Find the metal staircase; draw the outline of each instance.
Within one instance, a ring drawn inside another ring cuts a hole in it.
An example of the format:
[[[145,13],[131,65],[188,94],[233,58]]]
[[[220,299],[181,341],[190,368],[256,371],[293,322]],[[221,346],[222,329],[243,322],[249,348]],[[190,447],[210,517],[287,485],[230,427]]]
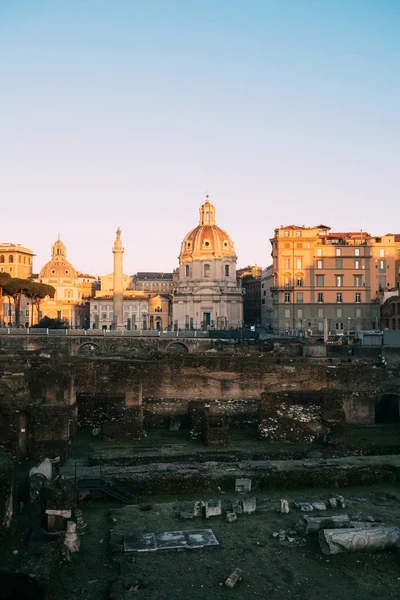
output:
[[[115,485],[101,478],[80,478],[82,479],[77,479],[76,484],[79,489],[84,489],[102,492],[124,504],[133,504],[134,500],[133,494],[129,493]]]

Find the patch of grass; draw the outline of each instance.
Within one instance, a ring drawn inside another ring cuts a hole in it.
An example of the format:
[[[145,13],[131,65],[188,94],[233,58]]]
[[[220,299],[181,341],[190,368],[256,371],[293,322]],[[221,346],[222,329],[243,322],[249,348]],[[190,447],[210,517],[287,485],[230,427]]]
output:
[[[57,575],[56,588],[53,593],[53,600],[74,600],[80,598],[95,600],[107,597],[107,590],[118,573],[116,560],[123,560],[125,571],[141,583],[136,595],[143,600],[223,600],[241,596],[241,600],[265,599],[282,600],[289,598],[296,600],[335,600],[346,598],[353,600],[373,600],[383,596],[389,600],[398,598],[398,557],[396,553],[345,553],[333,556],[324,556],[315,537],[309,537],[304,545],[281,545],[271,536],[274,531],[291,528],[302,515],[293,509],[289,515],[281,515],[277,510],[282,493],[278,491],[257,493],[259,509],[255,514],[243,516],[235,523],[227,523],[223,518],[184,520],[173,517],[173,505],[176,501],[201,499],[197,496],[154,498],[151,511],[141,511],[138,506],[122,507],[94,501],[81,505],[86,519],[92,528],[92,533],[82,538],[82,551],[73,557],[72,564],[64,566]],[[136,531],[158,532],[198,528],[212,528],[220,543],[220,548],[205,550],[139,554],[134,557],[121,554],[111,554],[107,541],[110,529],[121,536]],[[289,501],[299,499],[308,500],[327,499],[333,492],[345,494],[347,507],[343,512],[351,515],[359,511],[388,523],[396,522],[399,505],[396,495],[398,488],[392,486],[337,489],[303,489],[285,496]],[[232,591],[222,584],[236,566],[243,570],[243,581]],[[120,593],[119,600],[127,600],[136,594],[125,589]],[[226,506],[237,494],[220,496]],[[377,502],[383,492],[388,494],[386,502]],[[113,524],[108,515],[111,507],[116,520]],[[362,497],[367,501],[355,499]]]

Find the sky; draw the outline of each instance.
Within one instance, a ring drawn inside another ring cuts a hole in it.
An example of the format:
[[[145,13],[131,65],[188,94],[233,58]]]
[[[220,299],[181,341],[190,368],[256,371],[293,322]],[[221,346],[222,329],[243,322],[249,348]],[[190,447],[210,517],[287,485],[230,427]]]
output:
[[[364,229],[374,235],[400,231],[400,0],[34,0],[0,0],[0,242],[13,242],[32,248],[36,255],[34,265],[36,273],[49,260],[51,246],[59,234],[67,247],[68,258],[77,270],[101,275],[112,271],[112,249],[116,229],[120,225],[125,249],[124,272],[170,271],[177,266],[181,240],[198,222],[198,210],[208,192],[217,209],[217,222],[233,239],[240,267],[256,263],[264,267],[270,264],[270,241],[276,226],[292,224],[311,226],[322,222],[339,231]]]

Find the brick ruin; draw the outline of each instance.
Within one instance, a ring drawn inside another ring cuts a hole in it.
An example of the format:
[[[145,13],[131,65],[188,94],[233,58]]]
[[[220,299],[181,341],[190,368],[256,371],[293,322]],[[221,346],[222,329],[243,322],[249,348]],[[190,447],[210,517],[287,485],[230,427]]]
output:
[[[216,351],[179,354],[154,352],[154,346],[132,359],[114,350],[113,356],[97,356],[81,353],[72,356],[57,346],[47,349],[3,348],[0,355],[0,444],[15,451],[18,455],[36,458],[47,456],[67,457],[69,440],[73,438],[78,427],[99,428],[105,440],[127,440],[141,438],[144,428],[187,428],[193,437],[202,438],[210,444],[224,444],[229,433],[229,427],[257,426],[260,440],[291,442],[311,441],[328,435],[332,426],[339,423],[370,424],[380,421],[394,422],[399,420],[399,395],[400,374],[398,356],[394,354],[390,364],[384,368],[380,366],[377,351],[373,356],[354,359],[303,357],[299,345],[288,348],[262,352],[253,348],[241,348],[239,352]]]

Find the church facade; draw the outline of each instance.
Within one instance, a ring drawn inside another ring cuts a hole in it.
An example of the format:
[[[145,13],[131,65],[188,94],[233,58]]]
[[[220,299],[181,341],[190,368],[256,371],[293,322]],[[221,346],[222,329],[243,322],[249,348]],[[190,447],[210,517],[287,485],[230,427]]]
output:
[[[186,235],[182,243],[179,258],[179,274],[173,301],[173,324],[175,329],[225,329],[241,327],[243,316],[241,287],[236,278],[236,266],[237,260],[233,242],[227,233],[216,225],[216,209],[207,196],[204,204],[200,207],[199,224]]]
[[[48,284],[54,287],[56,291],[54,298],[47,297],[40,305],[40,309],[41,317],[47,317],[61,320],[70,327],[84,327],[86,323],[85,314],[85,307],[82,297],[82,283],[75,269],[66,257],[66,245],[59,239],[53,244],[51,259],[41,270],[38,279],[40,283]]]

